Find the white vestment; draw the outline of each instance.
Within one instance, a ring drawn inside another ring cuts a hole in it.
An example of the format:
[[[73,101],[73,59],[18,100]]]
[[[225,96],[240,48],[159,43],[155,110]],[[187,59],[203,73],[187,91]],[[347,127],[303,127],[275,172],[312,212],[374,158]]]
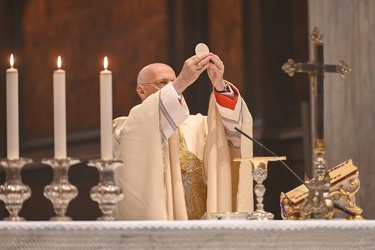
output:
[[[183,187],[179,157],[179,135],[176,131],[177,127],[182,133],[188,150],[204,162],[204,170],[207,181],[207,213],[201,218],[210,218],[210,213],[217,212],[253,212],[253,185],[250,161],[233,162],[233,158],[240,157],[244,158],[252,156],[252,142],[243,136],[238,134],[240,147],[230,147],[228,141],[231,132],[223,126],[223,120],[230,121],[234,119],[241,120],[241,129],[252,136],[252,118],[244,101],[239,95],[236,107],[238,112],[237,119],[233,115],[234,111],[220,106],[216,103],[215,95],[211,94],[208,116],[196,115],[189,115],[188,109],[183,98],[181,105],[176,98],[170,98],[168,88],[173,87],[168,85],[160,91],[150,96],[141,104],[133,108],[127,117],[121,117],[114,120],[114,157],[123,161],[123,165],[116,170],[116,182],[122,189],[125,197],[117,203],[115,214],[118,219],[143,220],[184,220],[188,219]],[[166,119],[171,126],[171,131],[161,130],[161,126],[165,127]]]

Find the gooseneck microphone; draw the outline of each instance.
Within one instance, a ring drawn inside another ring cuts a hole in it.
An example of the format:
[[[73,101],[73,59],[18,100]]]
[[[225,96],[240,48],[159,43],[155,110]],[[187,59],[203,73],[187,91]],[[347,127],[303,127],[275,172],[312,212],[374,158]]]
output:
[[[270,150],[258,141],[251,137],[241,130],[239,128],[235,127],[235,129],[246,137],[254,142],[264,149],[270,153],[274,156],[280,158],[275,153]],[[304,183],[304,182],[289,166],[282,160],[279,161],[296,177],[303,185]]]
[[[253,138],[238,128],[236,126],[235,129],[236,130],[243,135],[261,147],[271,154],[276,157],[280,157],[273,152],[258,141]],[[354,217],[356,216],[354,212],[351,211],[337,203],[332,201],[334,206],[334,208],[338,209],[343,212],[349,215]],[[289,166],[282,160],[279,161],[301,182],[301,184],[305,185],[305,183]]]

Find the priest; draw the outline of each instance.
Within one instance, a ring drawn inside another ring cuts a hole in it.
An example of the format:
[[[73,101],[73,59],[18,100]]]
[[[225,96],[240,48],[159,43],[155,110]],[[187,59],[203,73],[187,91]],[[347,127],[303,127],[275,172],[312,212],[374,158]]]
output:
[[[113,123],[113,135],[114,157],[123,161],[123,165],[116,170],[116,183],[123,189],[124,197],[117,205],[115,213],[118,220],[176,220],[209,219],[212,212],[253,212],[253,187],[250,161],[233,162],[234,158],[252,157],[252,142],[245,138],[235,130],[236,126],[252,136],[252,118],[245,103],[236,87],[224,79],[224,65],[218,56],[212,53],[205,53],[192,56],[186,60],[180,73],[177,78],[172,68],[165,64],[155,63],[145,66],[138,74],[136,90],[142,103],[132,108],[128,116],[116,118]],[[213,86],[213,91],[210,97],[208,115],[204,116],[200,114],[190,115],[188,107],[183,96],[183,91],[196,81],[200,74],[206,71]]]

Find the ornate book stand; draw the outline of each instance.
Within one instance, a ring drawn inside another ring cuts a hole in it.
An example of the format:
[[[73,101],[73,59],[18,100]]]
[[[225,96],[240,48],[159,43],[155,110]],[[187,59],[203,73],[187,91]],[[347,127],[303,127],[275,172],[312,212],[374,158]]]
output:
[[[356,215],[355,217],[347,216],[346,219],[353,220],[358,220],[363,219],[361,215],[363,210],[356,205],[355,194],[359,191],[360,185],[358,168],[354,166],[351,159],[342,163],[328,171],[331,185],[329,191],[330,199],[351,211]],[[304,185],[300,185],[300,186],[286,193],[281,193],[280,199],[281,213],[282,218],[290,220],[302,219],[300,212],[301,207],[308,195],[309,189]],[[334,215],[338,216],[341,211],[334,209]]]

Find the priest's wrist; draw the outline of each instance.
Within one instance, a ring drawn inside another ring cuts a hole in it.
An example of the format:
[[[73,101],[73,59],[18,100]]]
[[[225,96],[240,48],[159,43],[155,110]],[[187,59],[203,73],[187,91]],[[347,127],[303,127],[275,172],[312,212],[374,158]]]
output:
[[[219,91],[215,86],[214,88],[217,93],[223,93],[230,92],[230,90],[227,82],[225,81],[223,81],[224,84],[221,90],[220,88]]]
[[[177,80],[177,77],[173,82],[172,80],[172,85],[179,96],[180,95],[182,94],[182,93],[185,89],[185,87],[181,86],[182,85],[178,83],[180,82]]]

